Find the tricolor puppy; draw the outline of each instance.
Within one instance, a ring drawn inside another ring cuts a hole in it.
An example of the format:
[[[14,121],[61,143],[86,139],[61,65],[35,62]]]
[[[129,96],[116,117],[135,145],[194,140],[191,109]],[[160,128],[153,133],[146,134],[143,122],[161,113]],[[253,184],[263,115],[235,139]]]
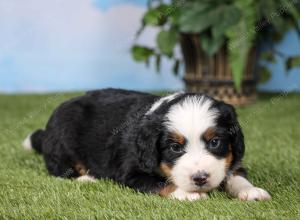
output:
[[[43,156],[49,173],[55,176],[94,181],[103,178],[108,178],[141,192],[152,193],[181,200],[195,200],[207,197],[206,193],[221,186],[233,196],[243,200],[265,200],[271,198],[265,190],[253,186],[245,177],[244,170],[241,166],[241,161],[244,154],[244,138],[233,107],[202,94],[188,93],[178,93],[161,98],[154,95],[131,91],[111,89],[89,92],[85,95],[66,102],[56,109],[44,130],[39,130],[33,133],[23,144],[28,148],[32,147]]]

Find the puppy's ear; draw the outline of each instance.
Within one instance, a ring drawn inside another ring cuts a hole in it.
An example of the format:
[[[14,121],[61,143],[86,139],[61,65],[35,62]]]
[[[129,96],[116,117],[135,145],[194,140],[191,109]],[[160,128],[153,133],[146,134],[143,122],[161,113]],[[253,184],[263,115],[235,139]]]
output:
[[[230,105],[223,102],[218,102],[216,105],[221,114],[219,118],[217,123],[223,127],[225,127],[229,129],[230,138],[231,142],[233,156],[233,160],[232,165],[234,165],[239,162],[240,162],[244,155],[245,150],[244,137],[241,127],[237,119],[237,115],[235,110],[234,107]]]
[[[137,143],[140,169],[144,172],[149,173],[153,172],[158,166],[159,164],[159,155],[158,150],[159,146],[159,141],[161,130],[161,121],[158,116],[154,115],[150,115],[152,116],[148,116],[143,119],[138,132]]]
[[[237,120],[234,126],[233,124],[234,128],[232,132],[231,132],[233,157],[233,164],[239,163],[242,159],[244,155],[245,150],[244,137],[240,124],[239,124]]]

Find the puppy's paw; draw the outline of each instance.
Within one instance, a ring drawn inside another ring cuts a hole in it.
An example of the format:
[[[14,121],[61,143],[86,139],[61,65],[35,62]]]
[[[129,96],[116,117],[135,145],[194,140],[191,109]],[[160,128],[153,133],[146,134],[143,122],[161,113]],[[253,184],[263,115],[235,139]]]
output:
[[[183,201],[183,200],[192,201],[198,200],[200,199],[204,199],[208,198],[207,194],[205,193],[191,192],[187,192],[182,190],[178,188],[175,191],[170,194],[170,196],[171,198]]]
[[[241,200],[245,201],[258,200],[258,201],[265,200],[270,200],[271,198],[271,197],[268,192],[263,189],[256,187],[249,187],[242,189],[238,194],[238,198]]]

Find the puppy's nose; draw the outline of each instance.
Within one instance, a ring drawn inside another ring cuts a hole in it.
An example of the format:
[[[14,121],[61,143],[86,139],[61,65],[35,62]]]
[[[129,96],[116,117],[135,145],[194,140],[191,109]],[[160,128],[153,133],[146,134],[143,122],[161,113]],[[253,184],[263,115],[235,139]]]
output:
[[[192,176],[192,180],[194,181],[196,185],[201,186],[207,183],[207,180],[209,176],[210,175],[205,172],[199,172],[197,173]]]

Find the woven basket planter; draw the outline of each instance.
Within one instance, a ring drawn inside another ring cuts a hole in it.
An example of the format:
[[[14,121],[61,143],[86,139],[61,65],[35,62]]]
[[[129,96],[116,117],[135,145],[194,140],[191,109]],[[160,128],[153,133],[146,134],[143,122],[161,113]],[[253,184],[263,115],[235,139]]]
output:
[[[231,71],[228,60],[227,50],[224,46],[217,54],[212,57],[209,57],[201,50],[199,37],[195,35],[181,35],[181,46],[185,64],[185,73],[184,80],[188,91],[193,92],[200,92],[205,93],[219,100],[222,100],[230,104],[240,106],[248,105],[255,102],[257,96],[256,89],[256,78],[254,72],[256,56],[254,48],[250,53],[243,77],[242,86],[239,92],[235,89]]]

